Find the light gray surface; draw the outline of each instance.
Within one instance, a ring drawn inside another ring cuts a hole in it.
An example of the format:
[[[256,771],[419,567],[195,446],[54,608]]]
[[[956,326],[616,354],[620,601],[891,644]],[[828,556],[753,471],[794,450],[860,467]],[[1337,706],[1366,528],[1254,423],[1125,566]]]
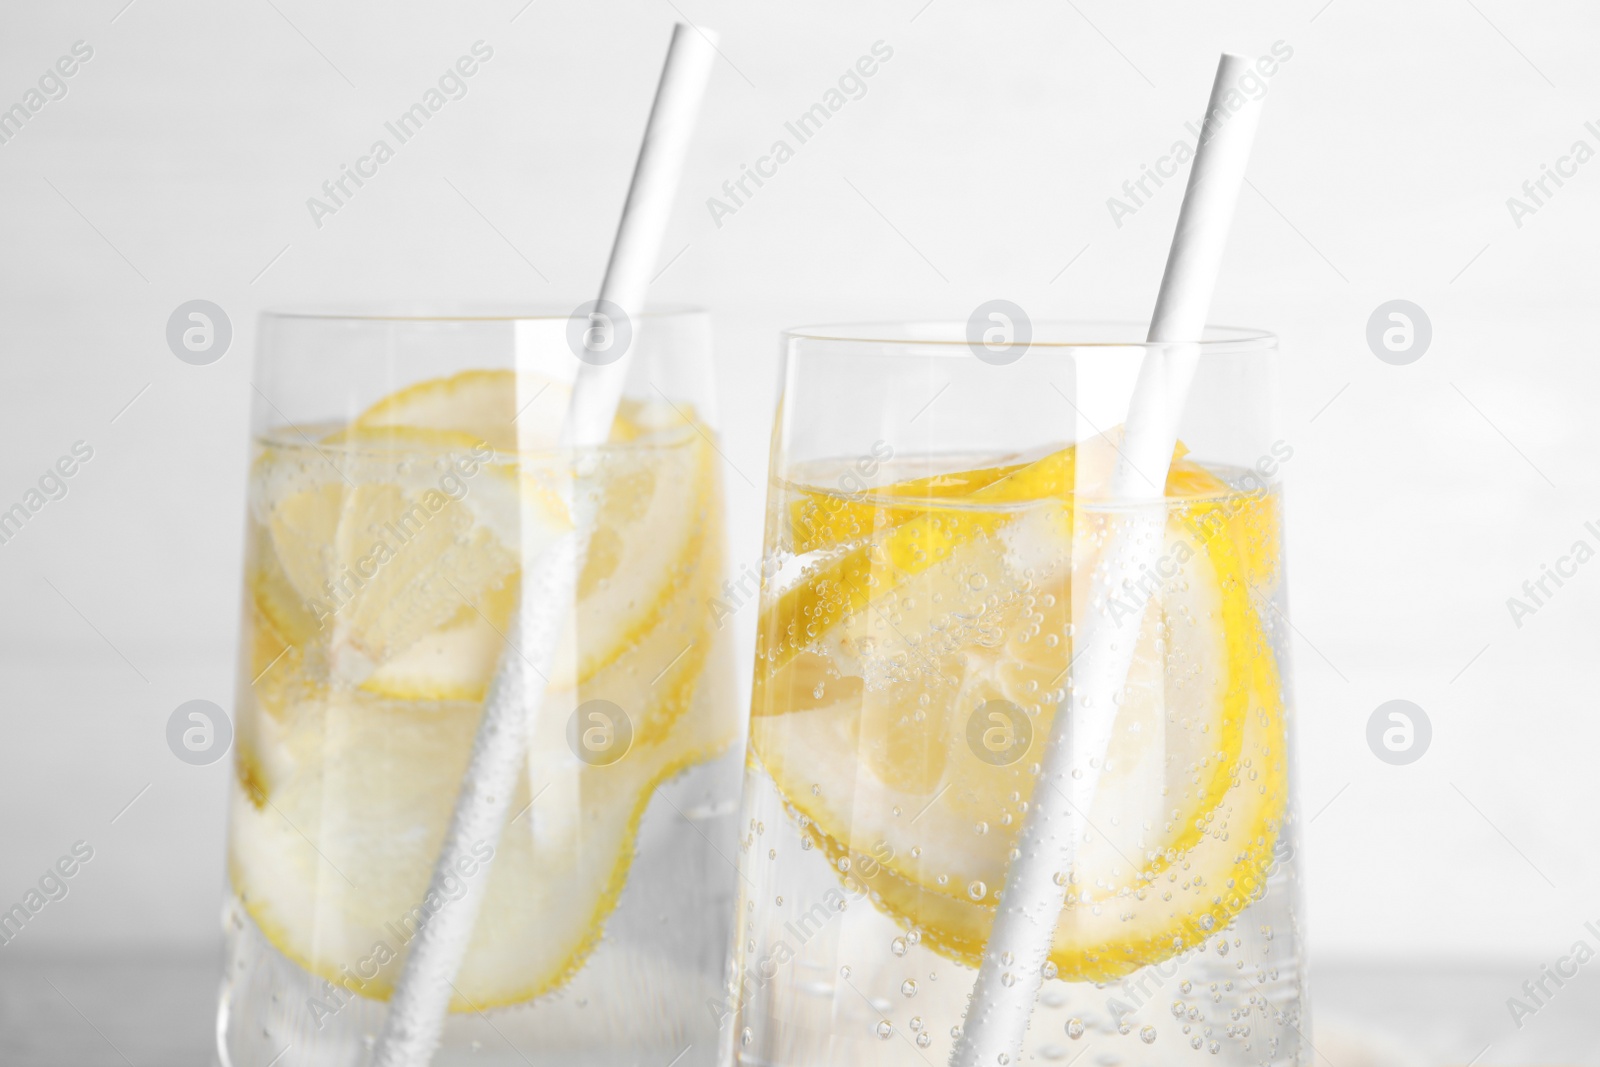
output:
[[[1600,1044],[1593,1021],[1600,1016],[1600,983],[1579,977],[1518,1031],[1503,1005],[1526,975],[1508,967],[1479,964],[1395,966],[1351,963],[1326,966],[1313,972],[1314,1040],[1319,1067],[1512,1067],[1519,1064],[1600,1066]],[[0,957],[0,1061],[11,1067],[205,1067],[213,1064],[212,1024],[221,950],[212,954],[175,957],[85,956],[60,958]]]
[[[1600,894],[1592,763],[1600,738],[1591,685],[1600,564],[1590,564],[1517,629],[1505,601],[1600,519],[1600,365],[1593,340],[1600,164],[1589,163],[1518,227],[1505,202],[1588,132],[1600,79],[1591,54],[1600,9],[1577,1],[1378,4],[1375,0],[1243,0],[1223,5],[892,0],[781,5],[704,0],[675,7],[721,31],[722,52],[655,294],[715,310],[736,571],[756,556],[778,329],[801,321],[926,316],[957,318],[998,295],[1045,316],[1140,319],[1148,315],[1179,199],[1174,181],[1118,228],[1105,205],[1194,120],[1221,48],[1259,55],[1281,38],[1296,51],[1274,80],[1212,315],[1282,333],[1288,528],[1312,947],[1412,958],[1466,951],[1550,961],[1580,936]],[[9,6],[0,45],[0,104],[13,102],[77,39],[96,55],[0,154],[7,227],[0,258],[0,505],[10,505],[78,438],[97,455],[0,555],[1,904],[10,905],[77,839],[94,842],[98,858],[25,933],[32,950],[163,951],[209,945],[221,890],[224,769],[182,766],[161,740],[171,709],[195,697],[231,706],[254,314],[263,305],[344,299],[535,300],[571,308],[597,284],[675,8],[659,0],[274,3],[98,0]],[[305,202],[480,37],[496,56],[347,206],[315,228]],[[714,221],[705,204],[882,39],[895,56],[733,216]],[[1411,767],[1384,766],[1365,747],[1367,715],[1397,696],[1417,701],[1434,719],[1433,750]],[[1434,321],[1433,349],[1409,368],[1381,364],[1364,341],[1372,309],[1399,296],[1421,303]],[[203,296],[233,317],[233,349],[211,367],[179,363],[163,338],[173,308]],[[734,619],[748,650],[753,610]]]

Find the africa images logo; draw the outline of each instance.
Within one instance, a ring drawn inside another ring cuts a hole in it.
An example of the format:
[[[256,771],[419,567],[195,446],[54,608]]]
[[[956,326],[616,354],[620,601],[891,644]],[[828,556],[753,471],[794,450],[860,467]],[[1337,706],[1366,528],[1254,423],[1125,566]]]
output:
[[[69,87],[66,80],[74,76],[94,55],[94,48],[82,39],[71,45],[70,55],[63,55],[37,79],[37,88],[30,88],[24,92],[20,101],[0,111],[0,144],[8,143],[21,132],[24,126],[49,103],[63,99],[68,95]]]
[[[324,217],[337,214],[369,180],[378,176],[380,166],[394,158],[397,147],[410,141],[436,113],[440,112],[449,101],[462,99],[469,93],[468,81],[495,55],[492,47],[480,39],[470,46],[470,55],[461,55],[421,96],[420,100],[403,111],[392,121],[384,123],[385,130],[394,138],[394,145],[382,136],[370,145],[368,153],[357,158],[353,165],[341,164],[339,175],[322,183],[323,197],[311,196],[305,202],[315,228],[322,229]]]
[[[49,503],[65,498],[69,491],[68,480],[94,456],[94,449],[87,441],[80,440],[71,445],[70,455],[62,455],[37,479],[37,487],[31,487],[24,492],[19,502],[0,512],[0,544],[8,544],[31,518]]]
[[[1192,121],[1184,123],[1189,138],[1174,141],[1167,153],[1157,158],[1154,165],[1142,164],[1139,177],[1123,181],[1121,191],[1126,199],[1113,196],[1105,201],[1111,220],[1119,230],[1125,218],[1132,216],[1153,199],[1158,190],[1194,157],[1198,144],[1209,141],[1220,127],[1245,106],[1246,100],[1258,100],[1267,92],[1268,82],[1294,55],[1294,48],[1281,39],[1271,45],[1270,54],[1260,56],[1252,67],[1246,70],[1225,95],[1222,106],[1206,116],[1198,129]]]
[[[834,87],[827,88],[820,99],[793,120],[784,123],[784,129],[794,143],[785,137],[775,139],[766,153],[756,159],[753,166],[741,163],[739,175],[724,181],[721,190],[726,199],[713,196],[706,199],[706,206],[717,228],[722,228],[724,217],[737,214],[767,181],[777,176],[780,167],[794,157],[798,146],[803,145],[821,131],[825,123],[842,110],[849,101],[862,99],[868,92],[868,81],[894,56],[894,48],[879,39],[870,47],[870,54],[864,54],[840,75]]]

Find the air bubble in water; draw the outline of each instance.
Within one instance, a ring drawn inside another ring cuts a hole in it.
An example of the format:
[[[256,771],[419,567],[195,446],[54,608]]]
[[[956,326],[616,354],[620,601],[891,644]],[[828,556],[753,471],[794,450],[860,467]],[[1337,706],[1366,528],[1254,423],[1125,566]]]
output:
[[[749,1026],[742,1029],[741,1038],[742,1045],[749,1046],[753,1041],[753,1031]]]
[[[932,1042],[932,1038],[930,1033],[924,1032],[918,1034],[915,1039],[917,1046],[921,1048],[928,1048]]]
[[[908,998],[916,996],[918,988],[917,983],[913,980],[908,979],[902,983],[901,990],[902,994]]]
[[[1139,1034],[1141,1041],[1147,1044],[1153,1044],[1157,1037],[1156,1029],[1151,1025],[1146,1025],[1140,1029]]]
[[[893,1029],[890,1023],[886,1020],[882,1020],[876,1026],[875,1031],[878,1037],[883,1040],[886,1040],[892,1036]]]
[[[975,880],[969,883],[968,890],[969,896],[974,900],[982,900],[987,894],[987,888],[984,882],[980,880]]]
[[[907,951],[907,943],[905,939],[901,937],[896,937],[891,941],[890,946],[892,954],[898,957],[904,956]]]
[[[1072,1018],[1065,1024],[1065,1030],[1069,1038],[1076,1040],[1082,1037],[1085,1031],[1085,1023],[1079,1018]]]

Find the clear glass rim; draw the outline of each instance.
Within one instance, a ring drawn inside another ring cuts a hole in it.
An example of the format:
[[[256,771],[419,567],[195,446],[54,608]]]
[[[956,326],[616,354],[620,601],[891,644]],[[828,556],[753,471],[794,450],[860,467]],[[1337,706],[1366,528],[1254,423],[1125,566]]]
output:
[[[927,349],[926,356],[968,354],[967,323],[950,320],[915,320],[898,322],[868,322],[821,324],[787,328],[780,333],[784,341],[804,342],[808,347],[833,344],[882,346],[887,349]],[[1085,348],[1139,350],[1168,347],[1167,343],[1144,341],[1148,323],[1106,320],[1042,320],[1033,323],[1029,348],[1064,350]],[[1209,354],[1276,351],[1278,338],[1274,333],[1254,328],[1207,324],[1198,345],[1202,355]],[[884,357],[905,353],[883,352]]]
[[[567,306],[551,302],[522,304],[510,302],[464,303],[419,301],[384,301],[294,305],[264,309],[259,313],[262,320],[286,321],[305,320],[367,322],[464,323],[518,321],[568,321],[579,304]],[[669,320],[701,317],[710,314],[706,308],[693,305],[666,304],[649,306],[634,317],[646,319]]]

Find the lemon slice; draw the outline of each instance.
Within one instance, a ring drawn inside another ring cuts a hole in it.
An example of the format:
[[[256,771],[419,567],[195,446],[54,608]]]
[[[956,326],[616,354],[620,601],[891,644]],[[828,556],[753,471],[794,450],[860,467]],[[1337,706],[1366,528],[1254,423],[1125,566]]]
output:
[[[825,492],[802,490],[788,508],[796,552],[836,549],[838,554],[815,565],[808,579],[791,587],[770,619],[782,623],[777,629],[763,629],[764,647],[757,652],[775,669],[846,613],[865,608],[874,598],[887,595],[907,580],[948,558],[958,547],[998,532],[1010,524],[1018,505],[1047,498],[1058,500],[1063,510],[1049,518],[1053,529],[1041,531],[1040,554],[1046,561],[1059,555],[1059,538],[1071,536],[1071,508],[1078,475],[1079,449],[1075,445],[1034,461],[919,479],[870,490],[859,498],[844,498]],[[1216,478],[1186,459],[1187,448],[1177,444],[1167,490],[1178,495],[1204,495],[1220,488]],[[1113,449],[1097,440],[1092,467],[1105,466],[1099,454]],[[881,535],[863,543],[855,536],[863,531],[878,531]]]
[[[259,557],[250,562],[255,603],[289,644],[324,648],[332,678],[358,685],[380,664],[463,614],[470,604],[503,587],[517,570],[517,553],[504,532],[519,503],[512,469],[483,461],[487,451],[467,435],[390,427],[374,431],[346,430],[326,440],[316,459],[269,450],[257,460],[256,522],[261,529]]]
[[[609,469],[599,476],[605,486],[577,588],[578,601],[572,625],[557,662],[575,665],[577,680],[592,676],[650,628],[682,593],[703,542],[718,539],[712,519],[720,510],[713,503],[715,484],[714,452],[702,428],[688,415],[680,419],[674,411],[668,424],[636,435],[625,452],[617,452],[605,461]],[[631,402],[624,409],[632,425],[661,420],[659,411],[649,417]],[[571,675],[556,675],[551,684],[571,685]]]
[[[564,689],[593,676],[649,630],[681,593],[713,521],[714,453],[694,415],[667,405],[624,402],[612,435],[630,447],[604,452],[594,476],[602,495],[577,590],[578,605],[556,654],[551,686]],[[482,586],[459,600],[455,616],[377,666],[363,684],[371,693],[403,699],[482,699],[501,652],[514,604],[514,575],[504,584]],[[500,396],[499,410],[509,404],[516,382],[510,372],[470,372],[470,385],[459,384],[464,375],[411,387],[407,405],[378,404],[384,418],[437,418],[441,425],[403,429],[405,433],[455,433],[445,427],[468,424],[492,394]],[[569,466],[567,459],[522,457],[522,491],[544,502],[536,511],[543,528],[553,533],[570,526],[559,502]],[[357,420],[357,427],[369,421],[370,411]]]
[[[445,626],[428,633],[400,653],[377,667],[362,683],[361,689],[376,695],[401,700],[482,700],[504,650],[515,604],[516,586],[514,579],[487,592],[475,603],[466,603],[454,619]]]
[[[964,497],[1020,469],[1026,464],[1014,464],[971,471],[933,475],[860,491],[875,500],[866,500],[804,489],[788,506],[792,551],[798,555],[842,542],[872,535],[886,527],[898,525],[922,514],[921,501]],[[901,507],[886,502],[896,498],[903,498],[909,502]]]
[[[1079,545],[1078,574],[1087,573],[1110,520],[1102,513],[1073,515],[1071,451],[994,478],[957,500],[931,502],[875,540],[820,566],[780,596],[764,618],[751,744],[765,769],[823,851],[868,873],[879,907],[923,929],[929,943],[970,964],[981,951],[1070,663],[1074,590],[1062,546]],[[1176,508],[1167,528],[1168,556],[1181,564],[1157,590],[1120,705],[1054,960],[1063,977],[1103,979],[1169,956],[1236,912],[1260,886],[1282,808],[1282,717],[1269,651],[1245,594],[1246,558],[1263,544],[1261,500],[1241,514],[1218,479],[1186,462],[1179,482],[1195,499]],[[1018,709],[1035,741],[1015,763],[987,758],[968,726],[986,707]],[[1032,499],[1026,510],[999,507]],[[1089,916],[1116,915],[1109,926]]]
[[[230,846],[230,878],[249,913],[273,945],[309,971],[370,998],[386,999],[392,991],[470,753],[481,711],[475,702],[395,702],[358,691],[336,691],[291,707],[286,714],[251,716],[257,730],[240,738]],[[625,883],[639,822],[658,784],[727,748],[738,731],[726,709],[711,707],[699,690],[700,656],[692,651],[671,663],[662,645],[626,654],[575,691],[549,692],[529,755],[530,776],[519,782],[468,951],[458,976],[452,1010],[463,1011],[528,1000],[562,983],[592,951]],[[566,722],[579,703],[598,697],[632,710],[634,744],[620,760],[605,767],[580,763],[567,747]],[[690,629],[663,622],[671,647],[688,638],[702,653],[707,644],[702,611]]]
[[[1069,448],[983,481],[981,475],[971,480],[980,485],[958,501],[929,500],[916,507],[880,509],[884,517],[870,519],[873,528],[889,528],[885,536],[850,548],[817,566],[808,577],[785,592],[762,626],[758,656],[773,670],[783,667],[795,654],[851,612],[859,612],[913,578],[948,559],[958,547],[975,542],[984,543],[1012,519],[1006,506],[1054,494],[1064,500],[1072,485],[1075,451]]]
[[[571,527],[562,499],[570,463],[558,455],[526,456],[520,466],[487,449],[499,414],[509,418],[517,381],[510,371],[473,371],[413,386],[373,406],[349,427],[327,435],[318,448],[270,448],[256,462],[256,520],[265,536],[252,536],[251,543],[271,545],[248,562],[256,606],[289,644],[324,647],[329,676],[387,698],[438,700],[481,700],[504,647],[517,587],[518,560]],[[578,607],[557,651],[551,686],[566,689],[608,665],[651,627],[682,589],[712,518],[713,453],[694,415],[668,405],[625,401],[612,435],[630,447],[604,452],[595,477],[603,496],[578,589]],[[439,468],[440,456],[452,457],[466,466]],[[435,420],[434,424],[402,424],[400,419]]]
[[[1087,485],[1074,486],[1079,448],[1075,446],[1050,455],[1041,463],[1020,462],[964,471],[948,472],[879,486],[854,488],[848,477],[840,479],[840,489],[850,489],[849,495],[801,486],[794,487],[797,497],[788,504],[787,549],[797,555],[867,537],[928,514],[930,501],[957,502],[969,498],[1016,502],[1027,499],[1030,492],[1055,490],[1064,493],[1089,490],[1106,476],[1109,457],[1115,454],[1114,441],[1104,438],[1091,442],[1093,457]],[[1196,496],[1216,491],[1216,477],[1185,458],[1189,449],[1180,441],[1175,447],[1167,484],[1168,496]],[[985,495],[977,492],[992,486]]]
[[[570,385],[551,380],[523,384],[528,397],[524,411],[517,412],[516,374],[508,370],[467,370],[449,378],[424,381],[383,398],[360,415],[352,425],[359,430],[393,426],[453,431],[475,436],[502,453],[516,453],[519,449],[518,426],[522,425],[522,448],[537,449],[555,447],[571,393]]]
[[[1055,714],[1054,696],[1064,684],[1070,655],[1070,590],[1062,575],[1046,575],[1026,589],[1002,594],[1004,543],[998,539],[972,544],[870,610],[854,613],[818,640],[802,659],[765,680],[756,706],[791,708],[787,714],[758,717],[753,728],[770,771],[828,765],[827,753],[853,749],[868,775],[849,770],[849,785],[813,780],[794,804],[824,826],[846,826],[848,843],[864,853],[884,844],[899,855],[938,846],[941,864],[927,873],[928,888],[965,898],[979,882],[991,903],[1034,782],[1028,765],[1038,759]],[[1243,687],[1215,667],[1230,660],[1219,630],[1169,619],[1210,619],[1223,614],[1224,596],[1217,578],[1202,561],[1192,560],[1181,583],[1161,598],[1164,615],[1148,612],[1096,803],[1104,831],[1091,837],[1080,858],[1080,875],[1112,886],[1132,875],[1131,862],[1185,844],[1185,831],[1219,800],[1224,769],[1241,743]],[[967,718],[990,701],[1008,701],[1029,717],[1028,729],[1039,739],[1029,761],[990,763],[970,743]],[[1162,680],[1166,674],[1183,678],[1183,700],[1170,699]],[[875,817],[897,808],[918,815],[916,820]],[[916,646],[903,639],[914,632],[925,636]]]
[[[501,449],[513,378],[505,372],[473,372],[410,388],[315,443],[270,441],[253,466],[245,651],[255,708],[240,715],[229,869],[236,892],[266,937],[285,954],[327,981],[377,999],[390,995],[461,783],[481,715],[481,698],[504,647],[523,552],[571,528],[563,502],[571,458]],[[529,750],[518,792],[462,970],[454,1010],[522,1001],[562,984],[593,948],[626,880],[639,822],[657,784],[725,749],[737,732],[730,705],[700,680],[714,641],[707,603],[721,577],[720,500],[706,431],[673,405],[628,403],[613,435],[630,446],[599,455],[600,525],[578,586],[577,606]],[[611,701],[629,717],[633,744],[619,761],[603,766],[581,762],[568,747],[566,725],[574,710],[590,699]]]
[[[1151,862],[1138,878],[1120,886],[1084,888],[1081,878],[1069,886],[1068,901],[1055,934],[1051,959],[1062,979],[1108,982],[1177,955],[1225,928],[1235,915],[1264,892],[1287,797],[1286,736],[1277,678],[1264,657],[1255,678],[1241,755],[1231,764],[1227,791],[1220,803],[1206,813],[1195,842],[1163,864]],[[977,968],[994,921],[995,905],[928,890],[920,881],[899,873],[904,858],[848,851],[813,823],[805,832],[837,866],[847,858],[881,910],[922,930],[924,942],[952,959]]]
[[[246,908],[271,943],[311,972],[372,999],[390,996],[454,803],[480,718],[477,702],[392,701],[360,690],[298,688],[269,711],[264,687],[269,672],[255,686],[262,714],[241,716],[229,872]],[[699,680],[712,639],[704,599],[716,581],[721,545],[709,537],[690,586],[641,641],[576,689],[549,691],[528,752],[528,775],[519,783],[475,930],[460,972],[453,1011],[526,1001],[562,983],[591,952],[625,882],[640,819],[657,784],[726,749],[738,732],[729,706]],[[629,715],[634,741],[623,757],[607,766],[580,762],[568,747],[566,721],[581,703],[607,699]],[[259,639],[258,661],[279,642],[268,633]]]

